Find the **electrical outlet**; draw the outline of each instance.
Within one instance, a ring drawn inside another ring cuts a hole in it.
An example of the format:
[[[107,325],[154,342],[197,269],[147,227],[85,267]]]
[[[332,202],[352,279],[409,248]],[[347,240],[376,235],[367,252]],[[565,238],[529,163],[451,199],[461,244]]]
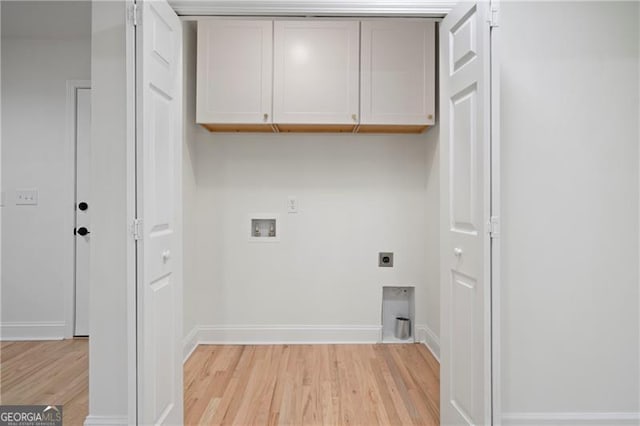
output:
[[[38,205],[38,189],[16,189],[16,205]]]
[[[298,213],[298,203],[297,198],[293,196],[289,196],[288,198],[287,205],[287,209],[288,213]]]
[[[391,252],[380,252],[379,255],[379,267],[393,267],[393,262],[394,254]]]

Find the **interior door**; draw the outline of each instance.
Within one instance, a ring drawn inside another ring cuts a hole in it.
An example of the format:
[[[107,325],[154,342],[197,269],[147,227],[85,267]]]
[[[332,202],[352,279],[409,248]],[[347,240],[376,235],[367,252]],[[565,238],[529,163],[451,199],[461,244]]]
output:
[[[75,132],[76,166],[76,174],[75,179],[76,183],[75,252],[75,315],[74,336],[89,336],[89,273],[90,229],[90,194],[91,132],[91,90],[87,88],[76,88],[76,128]]]
[[[461,2],[443,21],[440,28],[440,50],[442,54],[440,69],[441,87],[441,201],[442,205],[441,256],[441,356],[441,423],[449,425],[478,425],[491,424],[491,316],[490,237],[489,233],[490,199],[491,110],[490,105],[490,44],[489,2]]]
[[[180,21],[166,0],[138,0],[137,5],[141,15],[136,28],[136,84],[137,90],[136,143],[137,217],[140,222],[137,245],[138,321],[138,424],[181,424],[183,419],[181,327],[182,322],[181,225],[181,192],[182,98],[182,31]]]

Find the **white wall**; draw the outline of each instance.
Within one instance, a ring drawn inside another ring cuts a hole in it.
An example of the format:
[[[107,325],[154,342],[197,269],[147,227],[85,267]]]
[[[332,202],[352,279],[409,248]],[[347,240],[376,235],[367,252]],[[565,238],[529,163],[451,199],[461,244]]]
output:
[[[382,285],[416,285],[416,322],[419,339],[429,339],[437,353],[439,329],[439,230],[438,127],[420,135],[283,134],[211,133],[195,124],[195,67],[194,58],[195,28],[185,29],[186,77],[185,95],[186,115],[183,189],[184,193],[185,253],[184,320],[187,353],[196,340],[235,341],[357,341],[378,338],[381,319]],[[280,243],[249,243],[250,213],[275,213],[279,216]],[[395,268],[377,268],[378,251],[394,251]],[[287,196],[297,196],[300,210],[298,214],[286,214]]]
[[[196,78],[184,78],[184,85],[183,90],[185,123],[184,128],[183,166],[183,250],[185,255],[183,259],[183,277],[185,284],[195,281],[197,267],[194,256],[197,251],[195,240],[197,233],[194,207],[197,195],[196,179],[194,167],[195,161],[198,126],[192,125],[195,121],[195,102]],[[183,76],[194,76],[196,72],[196,22],[184,22],[183,27],[183,48],[184,61]],[[197,320],[191,307],[197,304],[199,296],[197,292],[188,290],[187,284],[183,285],[183,324],[185,337],[197,326]]]
[[[194,204],[187,206],[195,223],[195,250],[185,256],[195,258],[195,273],[185,288],[192,306],[185,306],[185,311],[191,310],[198,325],[291,326],[380,326],[382,285],[416,285],[417,325],[427,322],[427,283],[428,245],[438,243],[427,235],[427,198],[428,158],[433,159],[434,149],[425,136],[281,134],[212,134],[200,129],[195,147],[194,169],[197,191]],[[275,243],[249,242],[250,213],[276,213],[279,217],[280,242]],[[377,268],[378,251],[394,251],[395,268]],[[287,196],[297,196],[300,213],[286,214]]]
[[[199,337],[228,340],[315,340],[330,327],[329,338],[352,340],[377,338],[381,319],[382,285],[416,285],[416,324],[424,326],[429,321],[436,339],[439,330],[438,289],[438,206],[437,157],[437,128],[422,135],[238,134],[211,133],[194,124],[194,111],[187,111],[187,121],[184,175],[185,216],[185,333],[190,340],[194,325],[209,329]],[[280,243],[249,243],[250,213],[275,213],[279,216]],[[377,268],[378,251],[394,251],[395,268]],[[286,214],[287,196],[297,196],[300,213]],[[193,107],[193,78],[187,78],[186,106]],[[273,332],[273,326],[284,326],[294,332]],[[185,74],[194,76],[193,64],[188,64]],[[221,331],[215,329],[239,326],[246,329]]]
[[[427,134],[427,168],[426,195],[427,203],[425,213],[426,233],[425,280],[426,284],[424,305],[421,309],[425,309],[424,326],[424,336],[418,336],[420,340],[424,340],[438,358],[440,353],[440,234],[440,180],[439,127],[437,123]]]
[[[558,424],[563,416],[575,424],[614,424],[625,419],[638,424],[639,403],[638,216],[639,19],[638,2],[613,3],[579,2],[503,2],[501,19],[502,67],[502,229],[502,314],[502,405],[510,423]]]
[[[134,424],[136,419],[135,394],[135,340],[136,336],[135,307],[135,244],[129,229],[134,217],[135,160],[135,144],[133,98],[133,81],[127,78],[133,76],[133,27],[127,24],[127,7],[131,7],[131,1],[94,1],[92,12],[92,192],[92,236],[90,274],[89,415],[84,425],[119,425]]]
[[[2,180],[5,202],[2,213],[2,272],[1,333],[3,339],[28,338],[62,338],[65,333],[65,305],[73,278],[73,217],[74,213],[73,150],[66,137],[66,80],[90,80],[91,40],[91,3],[52,2],[2,2]],[[39,202],[37,206],[15,206],[15,191],[19,188],[38,188]]]

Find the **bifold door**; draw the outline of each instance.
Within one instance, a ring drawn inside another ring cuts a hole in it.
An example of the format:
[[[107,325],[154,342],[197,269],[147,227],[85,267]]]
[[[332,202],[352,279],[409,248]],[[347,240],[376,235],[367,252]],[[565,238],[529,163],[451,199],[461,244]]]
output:
[[[137,245],[138,352],[138,424],[174,425],[183,423],[183,410],[181,330],[182,319],[181,244],[181,198],[182,92],[181,70],[182,64],[182,31],[179,19],[166,0],[138,0],[137,7],[140,14],[136,28],[136,88],[137,92],[136,141],[137,157],[136,164],[137,198],[136,214],[140,221]]]
[[[489,2],[461,2],[443,21],[440,28],[441,130],[441,194],[443,227],[441,233],[441,300],[442,304],[441,353],[441,425],[491,425],[491,293],[489,220],[491,203],[491,174],[490,43]]]

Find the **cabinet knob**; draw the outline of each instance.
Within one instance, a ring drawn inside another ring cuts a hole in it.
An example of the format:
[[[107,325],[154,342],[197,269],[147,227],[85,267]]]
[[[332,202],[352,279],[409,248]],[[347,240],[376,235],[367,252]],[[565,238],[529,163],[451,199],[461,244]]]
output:
[[[355,120],[357,123],[357,116],[356,114],[352,114],[352,118],[354,122]]]
[[[268,113],[264,113],[263,117],[264,121],[267,121],[268,119]]]
[[[434,119],[433,118],[433,114],[430,114],[426,117],[430,120]]]

